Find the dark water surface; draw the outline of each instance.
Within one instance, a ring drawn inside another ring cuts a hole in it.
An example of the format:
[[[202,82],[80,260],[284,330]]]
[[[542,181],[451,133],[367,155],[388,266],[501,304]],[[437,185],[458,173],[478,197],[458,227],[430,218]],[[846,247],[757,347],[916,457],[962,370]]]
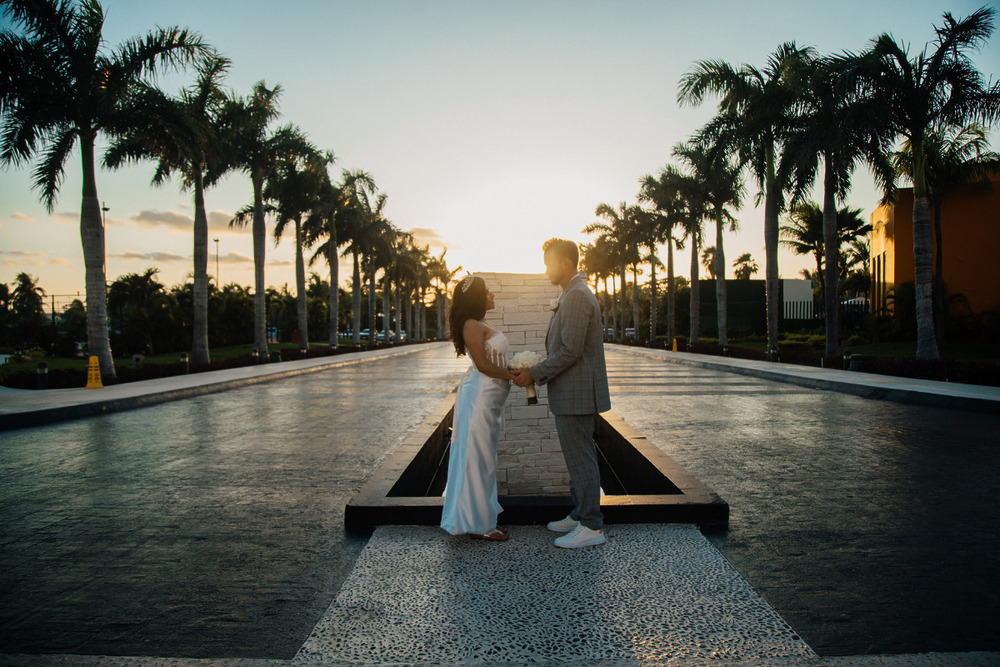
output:
[[[659,361],[607,348],[613,409],[731,505],[729,531],[710,533],[709,538],[762,595],[820,655],[946,651],[1000,651],[1000,417],[882,402]]]
[[[197,657],[293,657],[351,569],[367,538],[343,532],[343,507],[383,459],[452,390],[469,362],[435,348],[128,412],[0,434],[0,653],[55,653]]]

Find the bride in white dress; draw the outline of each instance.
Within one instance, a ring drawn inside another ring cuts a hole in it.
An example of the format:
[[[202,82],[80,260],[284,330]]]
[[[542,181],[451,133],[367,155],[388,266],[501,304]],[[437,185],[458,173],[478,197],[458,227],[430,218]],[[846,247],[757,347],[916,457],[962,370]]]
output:
[[[486,312],[494,308],[494,296],[487,288],[482,278],[469,275],[455,288],[449,319],[451,339],[459,356],[468,354],[473,363],[460,382],[455,403],[448,473],[441,523],[441,527],[452,535],[467,534],[475,538],[496,541],[508,540],[508,531],[497,527],[497,516],[502,509],[498,502],[497,479],[497,444],[501,427],[502,411],[514,374],[506,369],[507,340],[503,333],[493,330],[483,320]]]

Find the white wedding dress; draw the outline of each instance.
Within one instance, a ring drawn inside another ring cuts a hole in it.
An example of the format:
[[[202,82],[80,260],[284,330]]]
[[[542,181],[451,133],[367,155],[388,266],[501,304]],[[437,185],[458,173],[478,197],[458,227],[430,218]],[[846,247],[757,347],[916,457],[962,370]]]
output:
[[[460,380],[455,403],[447,479],[441,523],[441,527],[452,535],[467,533],[481,534],[497,526],[497,515],[503,510],[498,501],[497,480],[497,445],[502,425],[502,410],[511,387],[509,381],[490,377],[480,372],[474,363]],[[487,358],[501,367],[505,367],[505,357],[510,346],[503,333],[497,332],[485,341]]]

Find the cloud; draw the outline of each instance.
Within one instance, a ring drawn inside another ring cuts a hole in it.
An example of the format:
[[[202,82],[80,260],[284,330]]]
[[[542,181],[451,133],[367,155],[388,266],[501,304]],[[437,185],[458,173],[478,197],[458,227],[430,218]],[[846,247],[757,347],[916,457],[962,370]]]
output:
[[[241,253],[231,252],[224,255],[221,255],[219,259],[220,263],[227,264],[253,264],[253,258]]]
[[[11,216],[12,219],[19,221],[30,222],[34,222],[35,218],[19,212],[14,212]]]
[[[237,227],[229,228],[229,222],[235,217],[232,213],[220,210],[214,210],[207,213],[208,225],[210,232],[224,231],[228,233],[251,234],[251,226]]]
[[[74,264],[64,257],[58,256],[51,256],[48,252],[42,251],[26,252],[22,251],[11,250],[7,251],[0,251],[0,265],[10,267],[20,268],[27,267],[52,266],[74,266]]]
[[[183,261],[187,261],[190,259],[173,253],[165,252],[154,252],[144,253],[127,250],[117,255],[112,256],[129,261],[150,261],[162,263],[167,263]]]
[[[430,228],[414,227],[408,231],[414,238],[415,244],[419,246],[428,245],[432,248],[443,248],[447,246],[447,243],[438,230]]]
[[[52,216],[52,221],[58,223],[66,224],[75,223],[79,223],[80,215],[78,211],[64,211],[55,213]]]
[[[131,215],[129,219],[143,227],[164,228],[181,231],[190,232],[193,224],[193,217],[187,215],[176,211],[157,211],[145,210],[139,213]]]

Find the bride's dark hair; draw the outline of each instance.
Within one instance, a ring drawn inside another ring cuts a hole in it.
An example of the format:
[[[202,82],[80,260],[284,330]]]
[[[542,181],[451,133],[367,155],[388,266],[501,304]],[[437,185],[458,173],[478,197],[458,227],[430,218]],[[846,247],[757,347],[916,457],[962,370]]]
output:
[[[463,332],[464,323],[469,319],[482,320],[487,311],[487,291],[485,282],[481,277],[467,276],[454,288],[449,317],[449,336],[455,347],[458,356],[462,356],[466,353]]]

